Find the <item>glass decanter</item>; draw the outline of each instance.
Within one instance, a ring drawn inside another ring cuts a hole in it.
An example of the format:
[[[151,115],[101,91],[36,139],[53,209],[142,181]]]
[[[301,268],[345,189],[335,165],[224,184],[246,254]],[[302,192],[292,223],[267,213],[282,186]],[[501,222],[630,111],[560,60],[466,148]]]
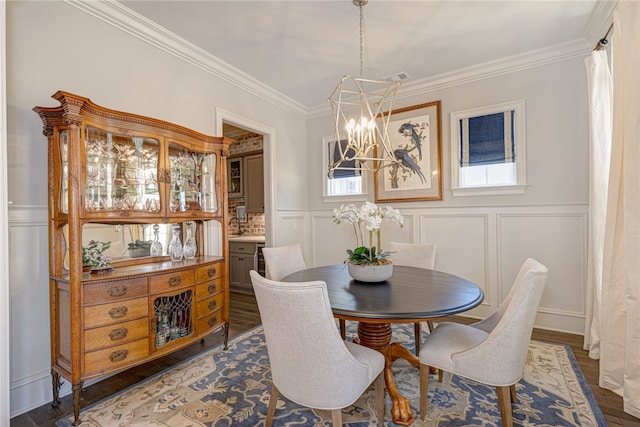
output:
[[[173,224],[173,236],[171,241],[170,241],[168,250],[172,261],[177,262],[183,260],[183,248],[182,243],[180,239],[180,224]]]
[[[162,244],[159,240],[159,225],[154,223],[153,228],[154,236],[154,240],[151,244],[150,249],[150,256],[162,256],[162,251],[163,249]]]
[[[197,246],[195,241],[192,237],[192,231],[191,227],[193,223],[189,221],[190,222],[186,222],[187,229],[186,232],[186,237],[183,248],[184,259],[194,259],[197,251]]]

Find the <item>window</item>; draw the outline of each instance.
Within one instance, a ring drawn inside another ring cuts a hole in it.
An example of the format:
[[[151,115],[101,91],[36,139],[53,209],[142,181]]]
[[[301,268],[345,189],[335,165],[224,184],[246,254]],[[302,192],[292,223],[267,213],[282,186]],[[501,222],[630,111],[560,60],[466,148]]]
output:
[[[335,136],[327,136],[322,139],[323,155],[323,164],[322,173],[324,174],[323,185],[323,193],[325,198],[329,198],[333,201],[347,201],[364,200],[366,192],[366,180],[364,180],[359,170],[335,170],[331,176],[328,172],[329,165],[339,158],[336,149],[340,150],[336,145]],[[354,164],[344,165],[347,167],[354,167]]]
[[[524,100],[500,104],[451,113],[451,154],[452,188],[453,196],[504,194],[520,194],[525,192],[526,162],[524,121]]]

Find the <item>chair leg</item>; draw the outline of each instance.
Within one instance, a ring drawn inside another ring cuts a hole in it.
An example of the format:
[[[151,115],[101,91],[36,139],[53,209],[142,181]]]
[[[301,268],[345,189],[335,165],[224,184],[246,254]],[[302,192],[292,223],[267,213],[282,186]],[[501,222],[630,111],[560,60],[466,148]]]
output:
[[[433,333],[433,332],[435,328],[434,323],[433,325],[433,321],[429,320],[427,322],[429,330],[429,333]]]
[[[346,340],[346,321],[343,319],[339,319],[340,334],[342,339],[345,340]]]
[[[414,325],[415,348],[415,352],[416,356],[418,356],[420,351],[421,339],[421,326],[419,322],[415,322]]]
[[[278,389],[272,383],[272,388],[270,397],[269,402],[267,416],[265,422],[265,427],[270,427],[272,424],[279,395]]]
[[[419,417],[423,422],[426,419],[427,401],[428,379],[429,375],[429,366],[424,364],[420,364],[420,413]]]
[[[333,409],[335,410],[331,410],[332,421],[333,427],[342,427],[342,410],[340,409]]]
[[[375,381],[376,398],[377,398],[376,406],[376,410],[378,422],[378,425],[382,426],[384,424],[385,408],[385,386],[384,371],[378,375]]]
[[[513,427],[512,416],[511,400],[510,391],[510,386],[498,386],[497,391],[502,422],[502,427]]]
[[[510,386],[511,403],[515,404],[517,401],[516,389],[515,384],[514,384]]]

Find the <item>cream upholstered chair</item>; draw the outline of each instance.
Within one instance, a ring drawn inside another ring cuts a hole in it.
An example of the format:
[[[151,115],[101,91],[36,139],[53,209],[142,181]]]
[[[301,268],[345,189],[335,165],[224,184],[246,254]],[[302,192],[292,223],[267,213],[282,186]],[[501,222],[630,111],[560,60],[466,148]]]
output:
[[[542,294],[547,281],[548,271],[546,267],[530,257],[524,262],[504,303],[496,312],[483,321],[470,325],[446,322],[441,323],[426,340],[420,353],[420,415],[423,421],[426,417],[428,379],[429,367],[435,367],[497,388],[497,391],[503,426],[513,426],[511,404],[515,399],[515,385],[522,377],[535,318]]]
[[[265,277],[272,280],[280,280],[290,274],[307,268],[303,257],[300,244],[297,243],[289,245],[262,249],[265,263]]]
[[[382,426],[384,417],[384,356],[375,350],[342,340],[336,327],[329,301],[325,282],[319,281],[294,283],[273,281],[262,277],[255,271],[250,271],[251,277],[264,331],[272,376],[272,389],[265,426],[271,426],[279,394],[296,403],[307,407],[331,411],[334,426],[342,426],[341,409],[352,405],[375,380],[378,424]]]
[[[429,269],[434,269],[436,253],[436,244],[419,244],[396,242],[390,241],[387,246],[391,254],[390,259],[397,265],[406,266]],[[416,355],[420,353],[421,339],[421,322],[414,322],[415,349]],[[428,320],[429,331],[432,332],[434,328],[432,321]]]

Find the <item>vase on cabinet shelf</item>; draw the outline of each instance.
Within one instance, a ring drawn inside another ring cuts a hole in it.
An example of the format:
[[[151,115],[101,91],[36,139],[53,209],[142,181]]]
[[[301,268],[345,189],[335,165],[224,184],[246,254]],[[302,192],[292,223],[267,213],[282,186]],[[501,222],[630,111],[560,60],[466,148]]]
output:
[[[154,235],[154,239],[150,247],[150,255],[153,256],[162,256],[162,251],[163,249],[162,244],[159,239],[159,227],[158,223],[153,225]]]
[[[186,222],[186,236],[183,248],[183,254],[185,259],[194,259],[197,251],[196,241],[192,237],[192,230],[191,228],[193,223],[189,221],[190,222]]]
[[[180,262],[183,258],[183,246],[179,236],[180,230],[180,224],[174,224],[173,229],[173,235],[172,239],[169,244],[169,254],[173,262]]]

